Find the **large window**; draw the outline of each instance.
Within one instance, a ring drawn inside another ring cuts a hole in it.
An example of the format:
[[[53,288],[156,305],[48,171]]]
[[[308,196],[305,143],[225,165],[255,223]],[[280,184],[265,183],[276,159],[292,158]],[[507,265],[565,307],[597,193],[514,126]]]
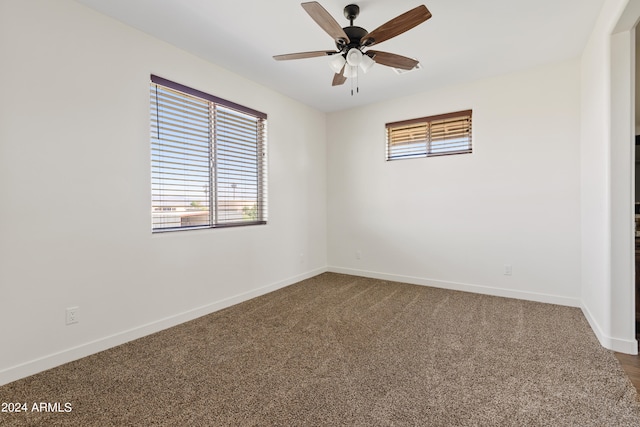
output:
[[[412,158],[468,153],[472,153],[472,110],[463,111],[386,124],[387,138],[387,145],[386,156],[387,160],[394,160]]]
[[[152,231],[161,231],[245,225],[265,224],[267,218],[266,191],[266,136],[267,118],[265,114],[190,88],[153,75],[150,83]]]

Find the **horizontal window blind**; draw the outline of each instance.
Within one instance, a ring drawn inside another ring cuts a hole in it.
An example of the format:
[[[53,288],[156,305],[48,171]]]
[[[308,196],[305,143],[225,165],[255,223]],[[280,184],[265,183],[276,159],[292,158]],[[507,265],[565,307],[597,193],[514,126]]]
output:
[[[264,217],[264,210],[263,197],[258,196],[264,192],[264,170],[263,166],[264,150],[260,141],[264,141],[266,128],[263,120],[225,107],[216,105],[214,110],[215,148],[215,163],[218,207],[216,223],[230,223],[246,221],[256,221]]]
[[[472,110],[467,110],[458,112],[386,124],[386,160],[394,160],[421,157],[468,153],[472,152]]]
[[[150,85],[152,209],[152,230],[157,231],[258,224],[265,224],[267,219],[266,162],[266,115],[163,79],[152,76]]]

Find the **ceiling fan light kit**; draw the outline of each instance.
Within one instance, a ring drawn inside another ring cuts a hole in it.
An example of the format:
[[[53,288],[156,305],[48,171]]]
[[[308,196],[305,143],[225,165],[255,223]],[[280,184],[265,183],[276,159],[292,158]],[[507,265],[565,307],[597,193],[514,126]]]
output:
[[[353,25],[353,21],[358,17],[360,10],[359,5],[349,4],[344,9],[344,15],[350,22],[349,26],[342,28],[332,16],[316,1],[302,3],[301,5],[314,21],[329,35],[334,39],[337,51],[315,51],[273,56],[277,60],[284,60],[299,59],[323,56],[332,56],[328,64],[335,74],[331,85],[336,86],[344,84],[347,79],[358,77],[358,67],[365,73],[376,63],[397,69],[406,70],[414,69],[420,64],[417,60],[396,54],[367,49],[375,44],[383,42],[401,34],[428,20],[432,16],[426,6],[421,5],[392,19],[369,33],[363,28]]]

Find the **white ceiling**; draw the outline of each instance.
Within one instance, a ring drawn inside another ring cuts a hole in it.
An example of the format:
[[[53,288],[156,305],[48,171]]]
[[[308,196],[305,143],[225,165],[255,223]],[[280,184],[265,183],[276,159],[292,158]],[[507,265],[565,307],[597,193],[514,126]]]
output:
[[[335,48],[333,40],[313,21],[296,0],[75,0],[101,12],[245,77],[325,112],[337,111],[460,82],[527,68],[542,64],[578,57],[588,38],[604,0],[362,0],[353,2],[360,6],[360,15],[353,24],[370,31],[423,2],[434,16],[428,21],[393,39],[377,45],[375,49],[399,54],[421,60],[422,69],[398,76],[391,68],[377,64],[366,74],[359,77],[359,93],[351,97],[351,81],[340,87],[331,87],[333,73],[327,64],[329,57],[322,57],[288,61],[274,61],[272,55],[317,50],[331,50]],[[343,26],[350,25],[342,13],[349,0],[320,0],[321,5]]]

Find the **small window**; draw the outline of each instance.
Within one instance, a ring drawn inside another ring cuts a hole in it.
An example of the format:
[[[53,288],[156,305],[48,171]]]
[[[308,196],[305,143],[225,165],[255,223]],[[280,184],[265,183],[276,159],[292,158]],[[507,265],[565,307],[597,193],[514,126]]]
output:
[[[458,112],[386,124],[387,143],[386,158],[390,160],[468,153],[472,153],[472,110]]]
[[[262,224],[266,224],[266,137],[267,115],[259,112],[153,75],[150,87],[151,145],[151,203],[152,231],[161,231]]]

